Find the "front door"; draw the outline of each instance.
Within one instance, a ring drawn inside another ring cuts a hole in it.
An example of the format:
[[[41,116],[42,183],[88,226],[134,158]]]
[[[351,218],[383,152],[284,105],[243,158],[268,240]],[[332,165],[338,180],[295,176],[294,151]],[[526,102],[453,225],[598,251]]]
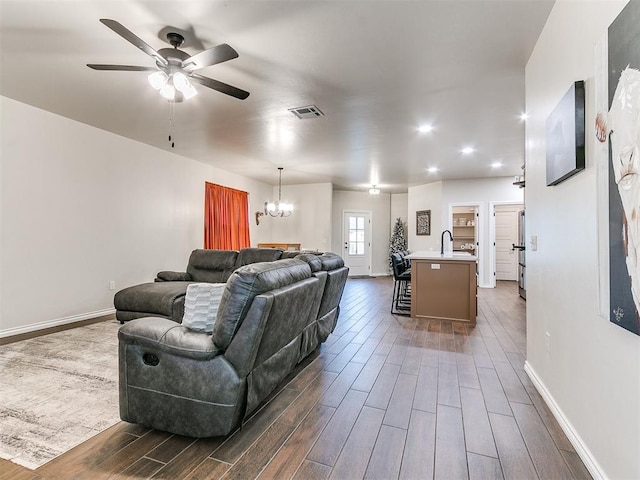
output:
[[[345,263],[349,268],[349,276],[369,276],[371,273],[371,212],[345,211],[343,215],[343,256]]]
[[[496,280],[518,280],[518,250],[514,249],[513,245],[519,243],[518,236],[518,226],[519,212],[524,207],[521,204],[517,205],[495,205],[495,248],[496,268],[495,272]]]

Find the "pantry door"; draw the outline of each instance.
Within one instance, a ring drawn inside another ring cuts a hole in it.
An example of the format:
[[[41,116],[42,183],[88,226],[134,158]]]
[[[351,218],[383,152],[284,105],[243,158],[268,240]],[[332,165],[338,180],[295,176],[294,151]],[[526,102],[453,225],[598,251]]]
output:
[[[523,207],[522,203],[512,205],[496,205],[494,213],[495,217],[495,276],[496,280],[505,280],[514,281],[518,279],[518,251],[512,246],[519,243],[518,236],[518,224],[519,212]]]

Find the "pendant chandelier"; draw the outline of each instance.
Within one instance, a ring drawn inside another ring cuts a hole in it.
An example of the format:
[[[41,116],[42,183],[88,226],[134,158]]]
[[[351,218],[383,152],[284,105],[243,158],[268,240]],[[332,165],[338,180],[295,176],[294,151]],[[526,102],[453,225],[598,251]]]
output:
[[[278,167],[279,172],[278,195],[278,200],[274,202],[265,202],[264,209],[264,214],[267,215],[267,214],[273,217],[286,217],[290,216],[293,211],[293,204],[281,201],[281,185],[282,173],[283,167]]]

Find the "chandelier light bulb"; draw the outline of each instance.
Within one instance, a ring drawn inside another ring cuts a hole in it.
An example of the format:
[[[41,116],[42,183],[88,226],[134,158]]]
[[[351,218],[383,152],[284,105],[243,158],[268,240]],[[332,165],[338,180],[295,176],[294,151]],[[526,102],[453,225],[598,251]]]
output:
[[[293,211],[293,205],[289,203],[283,202],[278,206],[280,206],[280,210],[284,212],[285,214],[290,213]]]

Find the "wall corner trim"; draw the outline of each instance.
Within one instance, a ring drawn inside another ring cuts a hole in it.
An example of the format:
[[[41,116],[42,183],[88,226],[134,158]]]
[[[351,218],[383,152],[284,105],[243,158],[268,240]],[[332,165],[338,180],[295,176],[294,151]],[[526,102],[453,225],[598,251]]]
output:
[[[563,431],[588,470],[594,480],[606,480],[607,478],[599,464],[562,410],[528,361],[525,361],[524,369],[527,374],[553,414]]]
[[[33,332],[35,331],[81,321],[108,315],[115,314],[115,308],[109,308],[101,310],[60,318],[23,326],[0,330],[0,338],[3,338],[16,335]]]

